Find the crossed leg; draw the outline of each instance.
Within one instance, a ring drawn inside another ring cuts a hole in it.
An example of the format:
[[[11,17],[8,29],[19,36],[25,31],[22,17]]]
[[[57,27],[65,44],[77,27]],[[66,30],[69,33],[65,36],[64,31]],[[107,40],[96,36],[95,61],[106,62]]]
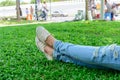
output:
[[[54,49],[53,50],[53,45],[55,41],[55,38],[51,35],[49,36],[48,36],[45,42],[47,44],[44,48],[44,50],[48,55],[52,56]]]
[[[40,51],[44,53],[48,60],[52,60],[53,58],[53,50],[54,52],[53,45],[55,41],[55,38],[43,27],[37,27],[36,30],[36,36],[35,40],[37,47],[39,50]]]
[[[55,59],[64,61],[65,62],[71,62],[76,64],[76,63],[80,65],[87,66],[92,66],[97,68],[101,67],[99,68],[105,68],[109,69],[110,68],[118,70],[120,70],[120,64],[119,60],[120,62],[119,54],[120,46],[103,46],[99,47],[89,46],[76,45],[62,42],[58,40],[56,41],[57,40],[44,29],[41,26],[38,30],[39,35],[37,35],[37,36],[39,40],[39,42],[36,42],[42,44],[38,46],[42,47],[41,50],[41,51],[45,52],[46,57],[50,60],[50,59],[54,57]],[[53,47],[54,44],[54,49]],[[50,58],[47,57],[49,56]],[[44,46],[41,46],[42,45]]]

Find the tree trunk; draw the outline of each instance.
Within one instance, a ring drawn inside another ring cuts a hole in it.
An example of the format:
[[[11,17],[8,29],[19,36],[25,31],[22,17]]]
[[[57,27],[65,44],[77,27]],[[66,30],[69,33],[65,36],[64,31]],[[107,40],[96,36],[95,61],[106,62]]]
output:
[[[17,20],[20,21],[20,0],[16,0],[16,10]]]
[[[101,11],[100,9],[101,13],[101,17],[100,15],[102,21],[103,19],[104,21],[104,7],[105,1],[103,0],[101,0]]]
[[[88,0],[85,0],[86,5],[85,3],[86,7],[85,5],[85,11],[86,15],[85,13],[85,19],[88,20]]]

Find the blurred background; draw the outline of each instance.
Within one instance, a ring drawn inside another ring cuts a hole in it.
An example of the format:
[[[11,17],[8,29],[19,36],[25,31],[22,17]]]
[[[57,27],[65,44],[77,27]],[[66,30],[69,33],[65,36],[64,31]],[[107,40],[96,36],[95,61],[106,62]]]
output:
[[[89,21],[90,20],[99,20],[101,15],[101,10],[104,12],[104,9],[101,9],[101,3],[102,0],[0,0],[0,19],[1,21],[5,20],[9,21],[16,20],[39,21],[50,21],[59,22],[63,21],[80,20],[85,20],[87,15]],[[120,20],[119,16],[120,12],[120,8],[119,5],[116,9],[115,21],[116,20]],[[111,4],[118,3],[120,2],[120,0],[108,0]],[[47,9],[46,13],[45,15],[42,11],[42,8],[44,4],[46,1],[45,6]],[[85,7],[88,6],[88,8]],[[86,12],[86,9],[88,11]],[[88,13],[89,14],[85,14],[87,13]]]

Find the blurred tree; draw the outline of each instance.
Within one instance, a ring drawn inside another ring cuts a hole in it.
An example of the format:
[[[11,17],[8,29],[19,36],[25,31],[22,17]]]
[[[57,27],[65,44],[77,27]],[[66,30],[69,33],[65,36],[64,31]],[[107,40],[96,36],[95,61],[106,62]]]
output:
[[[7,0],[3,0],[5,1],[0,2],[0,6],[10,6],[15,5],[15,1]]]
[[[31,4],[35,4],[35,0],[31,0]]]
[[[20,21],[20,0],[16,0],[16,10],[17,20]]]
[[[85,0],[85,6],[86,4],[85,9],[85,14],[86,12],[85,16],[85,19],[88,20],[88,1],[90,0]]]

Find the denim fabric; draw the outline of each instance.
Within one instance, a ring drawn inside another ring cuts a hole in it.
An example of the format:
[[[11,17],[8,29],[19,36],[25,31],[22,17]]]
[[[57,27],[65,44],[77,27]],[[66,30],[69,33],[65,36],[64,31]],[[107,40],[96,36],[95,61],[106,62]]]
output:
[[[113,69],[120,70],[120,46],[118,46],[114,44],[109,46],[103,46],[97,47],[89,46],[73,45],[75,44],[65,43],[61,41],[57,40],[56,40],[54,44],[54,50],[53,55],[54,59],[59,60],[66,62],[73,63],[78,65],[83,66],[94,68],[107,69]]]

